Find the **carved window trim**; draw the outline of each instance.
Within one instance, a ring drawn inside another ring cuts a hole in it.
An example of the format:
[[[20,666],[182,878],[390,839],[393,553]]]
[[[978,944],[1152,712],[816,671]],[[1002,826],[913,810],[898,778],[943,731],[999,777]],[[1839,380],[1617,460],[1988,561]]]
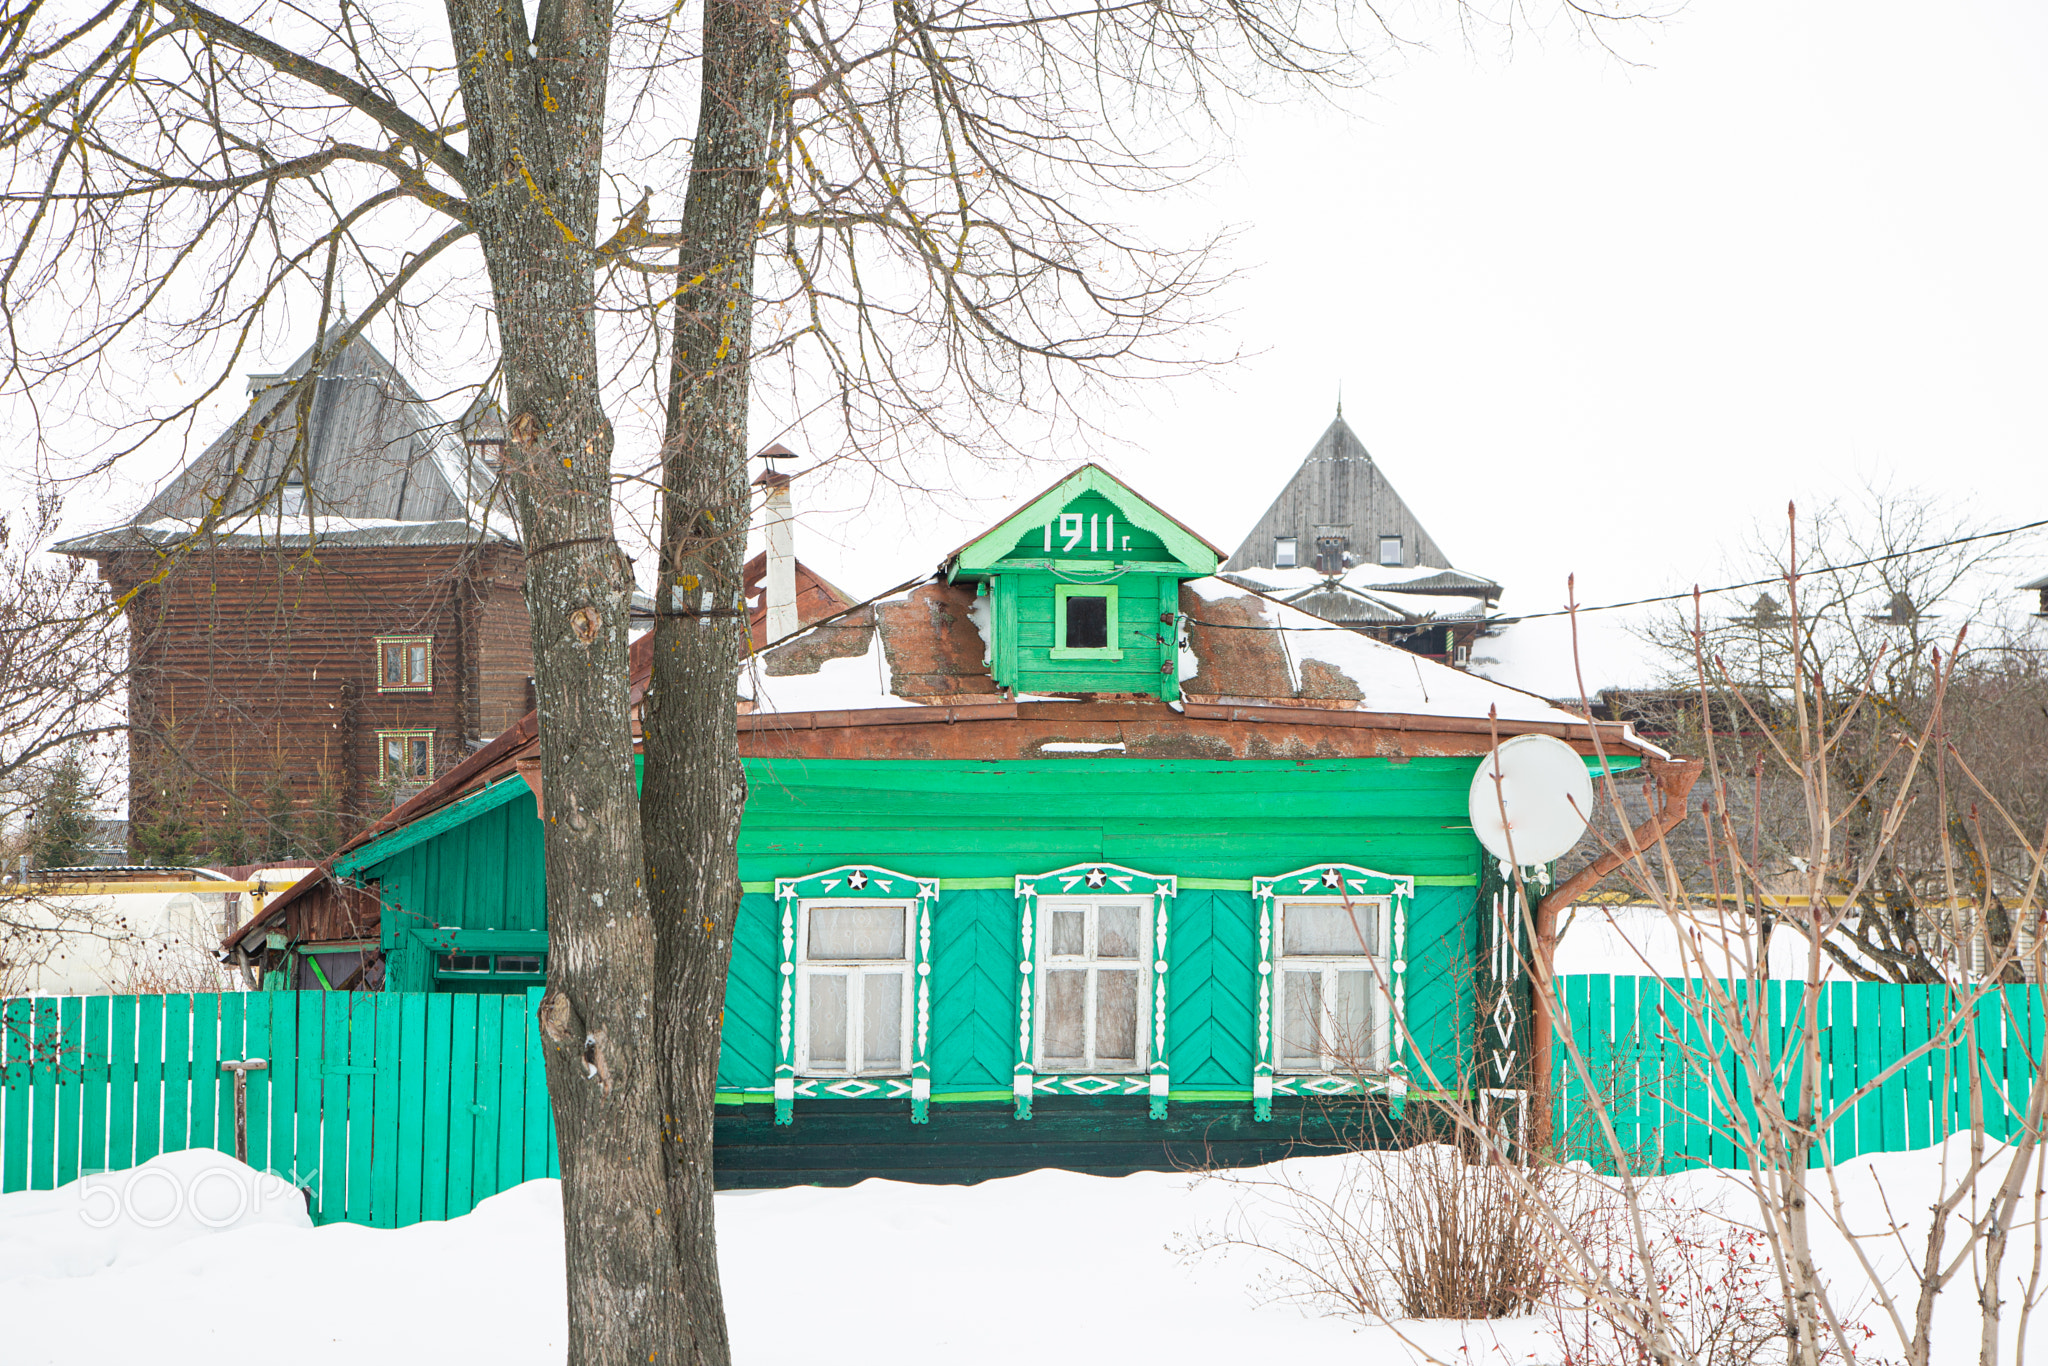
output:
[[[380,693],[430,693],[433,689],[433,643],[431,635],[391,635],[376,637],[374,660],[376,690]],[[390,682],[394,657],[398,665],[399,682]]]
[[[1014,1116],[1030,1119],[1033,1095],[1050,1094],[1099,1095],[1148,1095],[1150,1117],[1165,1118],[1170,1082],[1166,1003],[1168,964],[1166,954],[1172,905],[1178,886],[1175,876],[1147,873],[1108,862],[1078,864],[1040,874],[1016,876],[1015,885],[1019,906],[1018,1017],[1013,1069]],[[1040,1073],[1036,1065],[1036,1045],[1042,1031],[1042,1008],[1036,982],[1040,960],[1040,900],[1071,897],[1094,899],[1150,899],[1150,955],[1143,980],[1147,1059],[1143,1073]]]
[[[1414,879],[1338,862],[1313,864],[1278,876],[1252,878],[1256,925],[1256,984],[1253,1095],[1255,1119],[1270,1120],[1274,1095],[1337,1095],[1363,1092],[1388,1094],[1398,1113],[1408,1089],[1402,1055],[1405,1050],[1401,1022],[1406,1012],[1407,924],[1414,894]],[[1274,1063],[1279,1013],[1279,902],[1320,898],[1360,901],[1384,899],[1388,903],[1389,939],[1384,954],[1387,968],[1386,1069],[1380,1074],[1354,1077],[1326,1073],[1279,1072]]]
[[[794,1099],[911,1099],[911,1123],[926,1123],[931,1092],[931,994],[930,971],[932,919],[939,899],[939,878],[920,878],[875,865],[850,864],[799,877],[774,879],[774,896],[778,910],[779,969],[776,1061],[772,1083],[776,1125],[792,1124]],[[836,900],[870,902],[910,901],[915,907],[908,941],[910,1012],[907,1075],[837,1074],[829,1076],[798,1076],[797,1009],[800,934],[805,933],[805,905]]]

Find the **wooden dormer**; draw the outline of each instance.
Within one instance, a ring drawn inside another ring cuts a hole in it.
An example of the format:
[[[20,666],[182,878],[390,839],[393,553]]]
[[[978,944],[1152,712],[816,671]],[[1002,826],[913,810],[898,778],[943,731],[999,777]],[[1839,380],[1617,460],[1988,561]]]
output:
[[[950,556],[943,567],[949,581],[977,584],[976,620],[988,642],[991,674],[1000,687],[1020,693],[1148,695],[1170,700],[1179,697],[1179,587],[1182,581],[1212,575],[1224,554],[1096,465],[1088,464],[1062,479],[1019,512]]]

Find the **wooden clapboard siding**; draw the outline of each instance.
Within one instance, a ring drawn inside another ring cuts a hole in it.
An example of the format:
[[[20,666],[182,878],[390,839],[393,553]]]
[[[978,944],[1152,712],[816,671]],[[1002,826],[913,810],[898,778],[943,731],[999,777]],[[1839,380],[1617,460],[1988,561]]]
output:
[[[1969,1127],[1973,1104],[1981,1105],[1988,1137],[2002,1140],[2016,1136],[2048,1027],[2040,986],[1991,987],[1973,1007],[1959,988],[1869,983],[1824,983],[1812,1003],[1819,1034],[1817,1090],[1821,1134],[1834,1160],[1923,1147]],[[1755,1098],[1720,1019],[1697,1020],[1702,987],[1681,980],[1589,975],[1559,978],[1559,996],[1569,1033],[1606,1098],[1622,1151],[1650,1171],[1703,1166],[1743,1168],[1756,1134]],[[1798,1043],[1806,1008],[1804,983],[1775,981],[1730,984],[1745,1021],[1762,1020],[1779,1088],[1793,1107],[1805,1062]],[[1594,1127],[1585,1083],[1576,1075],[1560,1029],[1554,1080],[1557,1124],[1576,1157],[1611,1166],[1613,1157]],[[1900,1061],[1933,1039],[1936,1045],[1910,1063]]]
[[[1168,1031],[1172,1077],[1176,1089],[1219,1089],[1247,1092],[1254,1062],[1254,998],[1248,986],[1256,982],[1256,924],[1253,901],[1248,893],[1199,890],[1181,894],[1174,902],[1169,928]]]
[[[1007,1093],[1011,1086],[1018,1025],[1016,971],[1019,925],[1015,896],[1006,890],[969,890],[943,893],[935,916],[932,956],[933,1008],[932,1070],[934,1095]]]
[[[324,780],[333,782],[350,817],[376,816],[381,792],[376,731],[387,729],[433,730],[437,773],[465,758],[470,743],[497,733],[526,713],[531,642],[519,583],[523,556],[515,546],[486,544],[321,547],[318,552],[233,546],[196,550],[173,562],[141,549],[99,554],[102,575],[117,595],[128,596],[131,663],[131,800],[140,821],[150,819],[161,783],[184,788],[200,816],[215,820],[231,796],[261,812],[271,783],[282,782],[299,807],[310,806]],[[385,635],[424,635],[433,639],[431,692],[379,692],[375,640]]]
[[[723,1044],[716,1079],[721,1092],[770,1085],[778,1040],[778,991],[779,964],[777,907],[771,895],[750,892],[742,897],[733,938],[733,961],[728,977],[721,1027]]]

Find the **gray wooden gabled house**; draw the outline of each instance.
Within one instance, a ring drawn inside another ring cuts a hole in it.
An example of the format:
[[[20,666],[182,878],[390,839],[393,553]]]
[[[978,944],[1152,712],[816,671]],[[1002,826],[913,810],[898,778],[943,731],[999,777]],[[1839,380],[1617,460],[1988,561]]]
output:
[[[372,343],[360,337],[319,360],[310,348],[282,373],[249,375],[247,408],[126,522],[62,542],[55,550],[94,560],[129,620],[130,810],[139,854],[147,857],[321,854],[401,796],[420,789],[529,710],[530,648],[518,528],[498,491],[496,433],[447,420]]]
[[[1503,590],[1495,580],[1457,569],[1343,417],[1341,407],[1282,490],[1223,566],[1223,576],[1342,626],[1443,662],[1463,666],[1473,640],[1483,633]]]

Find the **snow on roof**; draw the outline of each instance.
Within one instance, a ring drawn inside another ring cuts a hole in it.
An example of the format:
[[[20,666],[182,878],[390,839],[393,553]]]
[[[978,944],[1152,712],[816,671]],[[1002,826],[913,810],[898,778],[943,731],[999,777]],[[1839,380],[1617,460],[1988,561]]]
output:
[[[221,521],[208,537],[216,545],[297,549],[318,543],[330,546],[410,544],[415,545],[465,545],[493,539],[518,544],[517,527],[499,514],[491,514],[480,523],[461,520],[417,521],[329,515],[280,515],[274,507]],[[201,524],[194,518],[162,517],[136,525],[110,528],[73,538],[52,548],[62,553],[85,554],[148,545],[171,545],[194,535]]]
[[[1664,686],[1675,671],[1674,661],[1635,633],[1643,618],[1633,613],[1611,611],[1580,614],[1575,652],[1571,617],[1556,616],[1506,622],[1473,643],[1468,664],[1474,674],[1553,699],[1578,699],[1582,672],[1586,696],[1594,697],[1607,688],[1643,689]]]
[[[1463,672],[1331,623],[1313,615],[1247,591],[1221,578],[1190,580],[1187,585],[1205,604],[1239,600],[1275,631],[1289,655],[1290,670],[1298,674],[1302,662],[1315,661],[1339,672],[1359,689],[1359,709],[1391,713],[1484,718],[1493,707],[1502,719],[1575,725],[1581,719],[1521,690]]]
[[[897,696],[881,633],[869,628],[866,650],[858,656],[824,659],[813,673],[769,674],[760,655],[751,656],[740,678],[740,694],[754,703],[756,713],[785,713],[915,706],[920,704]]]
[[[1337,578],[1345,587],[1360,591],[1379,592],[1430,585],[1433,592],[1451,592],[1479,589],[1488,584],[1498,588],[1494,580],[1464,571],[1431,566],[1387,567],[1361,563],[1350,568]],[[1281,596],[1311,588],[1333,577],[1309,565],[1290,568],[1257,567],[1227,571],[1227,577]]]

